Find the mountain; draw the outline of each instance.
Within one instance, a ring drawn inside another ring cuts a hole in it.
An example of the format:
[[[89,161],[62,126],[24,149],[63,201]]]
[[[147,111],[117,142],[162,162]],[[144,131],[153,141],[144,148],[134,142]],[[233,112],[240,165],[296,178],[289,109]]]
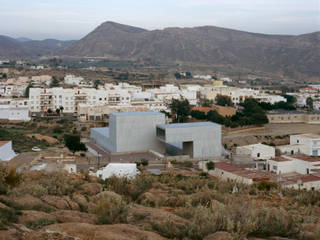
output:
[[[0,36],[0,57],[17,58],[23,58],[43,56],[53,55],[75,42],[76,41],[63,41],[52,39],[40,40],[42,41],[31,40],[24,38],[15,39],[7,36]]]
[[[23,42],[31,41],[33,40],[25,37],[20,37],[15,39],[18,40],[16,41]]]
[[[28,51],[20,44],[20,42],[12,38],[5,36],[0,35],[0,57],[24,57],[28,55]]]
[[[290,76],[297,76],[301,74],[308,76],[319,76],[320,72],[320,50],[319,46],[320,40],[320,32],[296,36],[284,35],[272,35],[260,34],[209,26],[189,28],[168,28],[161,30],[156,30],[150,31],[143,29],[111,22],[105,22],[99,26],[93,31],[83,38],[60,52],[63,55],[85,57],[106,57],[119,59],[140,60],[150,60],[155,63],[188,62],[203,64],[229,64],[234,66],[267,71],[275,71],[282,74]]]
[[[47,40],[35,41],[37,40],[21,42],[21,45],[30,52],[31,56],[41,56],[54,55],[59,51],[69,46],[76,41],[71,40],[69,41],[62,41],[54,39],[45,39]]]

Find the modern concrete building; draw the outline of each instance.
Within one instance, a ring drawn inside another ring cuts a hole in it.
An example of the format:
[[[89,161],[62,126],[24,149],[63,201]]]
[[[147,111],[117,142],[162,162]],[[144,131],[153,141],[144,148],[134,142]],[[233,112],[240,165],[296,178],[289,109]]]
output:
[[[221,126],[217,124],[209,122],[186,123],[178,124],[165,124],[165,115],[158,112],[133,112],[129,113],[114,113],[110,114],[109,123],[109,128],[92,128],[90,137],[96,144],[110,152],[145,152],[151,150],[160,153],[165,153],[166,145],[170,145],[175,146],[180,145],[182,149],[182,154],[195,158],[204,158],[221,156],[222,151],[221,140]]]
[[[18,155],[13,151],[12,146],[12,142],[10,141],[0,141],[0,161],[9,161],[15,157]]]
[[[163,145],[156,137],[156,125],[165,123],[165,115],[161,113],[157,112],[129,112],[127,113],[114,113],[110,114],[109,121],[109,128],[95,128],[91,129],[91,138],[99,145],[105,149],[111,152],[135,152],[153,150],[159,152],[163,151]]]
[[[221,156],[222,149],[221,148],[221,125],[209,122],[196,122],[194,123],[168,124],[162,124],[157,126],[157,138],[161,141],[167,144],[173,143],[181,143],[182,141],[183,153],[184,155],[188,155],[194,158],[198,158],[213,157]]]

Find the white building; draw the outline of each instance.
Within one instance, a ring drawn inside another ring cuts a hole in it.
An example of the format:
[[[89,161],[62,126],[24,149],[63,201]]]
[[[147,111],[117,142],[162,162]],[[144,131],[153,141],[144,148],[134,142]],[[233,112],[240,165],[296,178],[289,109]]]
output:
[[[275,156],[275,149],[274,147],[259,143],[260,144],[255,144],[237,147],[236,150],[236,154],[239,155],[245,155],[249,156],[254,159],[262,159],[266,160],[267,159],[274,158]]]
[[[130,105],[131,97],[129,93],[123,90],[107,90],[102,88],[98,89],[92,88],[30,88],[29,98],[30,100],[30,112],[44,112],[49,109],[54,110],[62,106],[64,108],[63,113],[74,113],[78,111],[78,106],[81,102],[90,106],[113,105],[126,106]]]
[[[103,179],[104,180],[113,176],[120,178],[124,178],[133,179],[135,178],[139,171],[138,171],[136,163],[109,163],[108,165],[100,170],[97,171],[94,175]]]
[[[302,134],[300,135],[291,135],[290,138],[290,145],[298,144],[301,145],[300,151],[303,155],[304,154],[311,156],[320,156],[320,135],[312,134]]]
[[[28,99],[20,98],[0,98],[0,119],[12,120],[23,121],[28,121],[32,118],[29,117],[29,103]]]
[[[12,142],[10,141],[0,141],[0,160],[3,161],[9,161],[15,157],[18,155],[13,151],[12,146]]]
[[[64,82],[67,84],[74,85],[78,85],[80,82],[81,81],[85,80],[84,79],[84,78],[80,76],[70,75],[66,75],[64,78]]]
[[[28,84],[22,84],[20,85],[6,85],[5,88],[5,93],[3,95],[8,97],[17,96],[15,97],[20,97],[24,96],[26,91],[27,85]]]
[[[301,174],[309,174],[314,173],[320,170],[320,159],[307,156],[303,155],[291,155],[289,156],[285,156],[273,158],[269,160],[267,160],[267,171],[275,172],[277,174],[293,173],[295,172]]]
[[[214,170],[212,170],[208,171],[209,174],[218,178],[219,178],[224,181],[233,181],[239,183],[247,184],[250,185],[256,182],[269,180],[268,176],[262,173],[252,169],[253,170],[247,170],[229,163],[223,162],[217,162],[216,161]]]
[[[278,102],[287,102],[287,99],[286,98],[279,95],[260,94],[256,96],[254,96],[254,99],[258,100],[260,102],[266,102],[272,104],[274,104]]]

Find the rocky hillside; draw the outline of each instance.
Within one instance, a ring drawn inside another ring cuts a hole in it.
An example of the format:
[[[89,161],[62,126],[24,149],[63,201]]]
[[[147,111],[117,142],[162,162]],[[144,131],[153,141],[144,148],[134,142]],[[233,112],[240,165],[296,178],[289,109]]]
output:
[[[280,189],[275,184],[263,183],[252,186],[237,184],[238,193],[232,194],[235,183],[221,182],[200,172],[173,170],[158,176],[153,176],[144,172],[134,180],[112,178],[106,181],[91,177],[86,174],[68,175],[61,173],[30,172],[23,175],[17,174],[14,168],[9,169],[0,164],[0,240],[31,239],[44,240],[53,239],[74,240],[78,239],[85,240],[154,240],[177,239],[191,240],[238,239],[320,239],[320,192],[291,191]]]
[[[75,41],[63,41],[52,39],[48,39],[40,41],[31,40],[23,38],[19,39],[15,39],[5,36],[0,36],[0,57],[17,58],[24,58],[44,56],[48,56],[53,55],[65,48],[71,45]]]
[[[252,33],[210,26],[190,28],[167,28],[163,30],[159,30],[149,31],[142,29],[111,22],[105,22],[98,27],[86,36],[61,52],[62,55],[76,56],[107,57],[121,59],[146,60],[157,63],[191,62],[201,64],[229,64],[234,66],[269,72],[277,72],[291,77],[301,75],[310,76],[319,76],[320,72],[320,32],[297,36],[268,35]]]

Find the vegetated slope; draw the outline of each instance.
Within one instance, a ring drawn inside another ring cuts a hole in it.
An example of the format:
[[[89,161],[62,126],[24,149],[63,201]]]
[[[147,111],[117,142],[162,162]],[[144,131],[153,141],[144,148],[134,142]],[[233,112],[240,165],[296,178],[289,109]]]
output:
[[[274,35],[259,34],[240,31],[210,26],[190,28],[167,28],[163,30],[159,30],[149,31],[142,29],[111,22],[105,22],[83,38],[61,52],[62,55],[77,56],[106,57],[112,57],[122,59],[145,60],[149,60],[156,63],[165,63],[178,61],[211,64],[230,64],[235,66],[244,67],[266,71],[276,71],[289,75],[296,75],[296,73],[301,73],[310,76],[320,75],[320,65],[319,61],[320,57],[319,45],[320,39],[320,32],[296,36]]]
[[[66,240],[85,239],[161,240],[170,239],[184,239],[188,240],[205,239],[257,239],[279,239],[319,239],[320,229],[319,219],[320,215],[320,193],[316,191],[293,190],[280,188],[275,183],[261,182],[250,186],[232,182],[223,182],[202,172],[173,169],[163,173],[159,176],[154,176],[148,173],[142,168],[136,179],[121,179],[113,177],[105,181],[90,176],[86,173],[69,175],[64,172],[57,172],[47,173],[43,171],[30,171],[23,174],[17,173],[14,167],[8,168],[0,162],[0,239],[62,239]],[[236,185],[238,189],[238,193],[231,193]],[[189,167],[191,162],[186,163]]]

